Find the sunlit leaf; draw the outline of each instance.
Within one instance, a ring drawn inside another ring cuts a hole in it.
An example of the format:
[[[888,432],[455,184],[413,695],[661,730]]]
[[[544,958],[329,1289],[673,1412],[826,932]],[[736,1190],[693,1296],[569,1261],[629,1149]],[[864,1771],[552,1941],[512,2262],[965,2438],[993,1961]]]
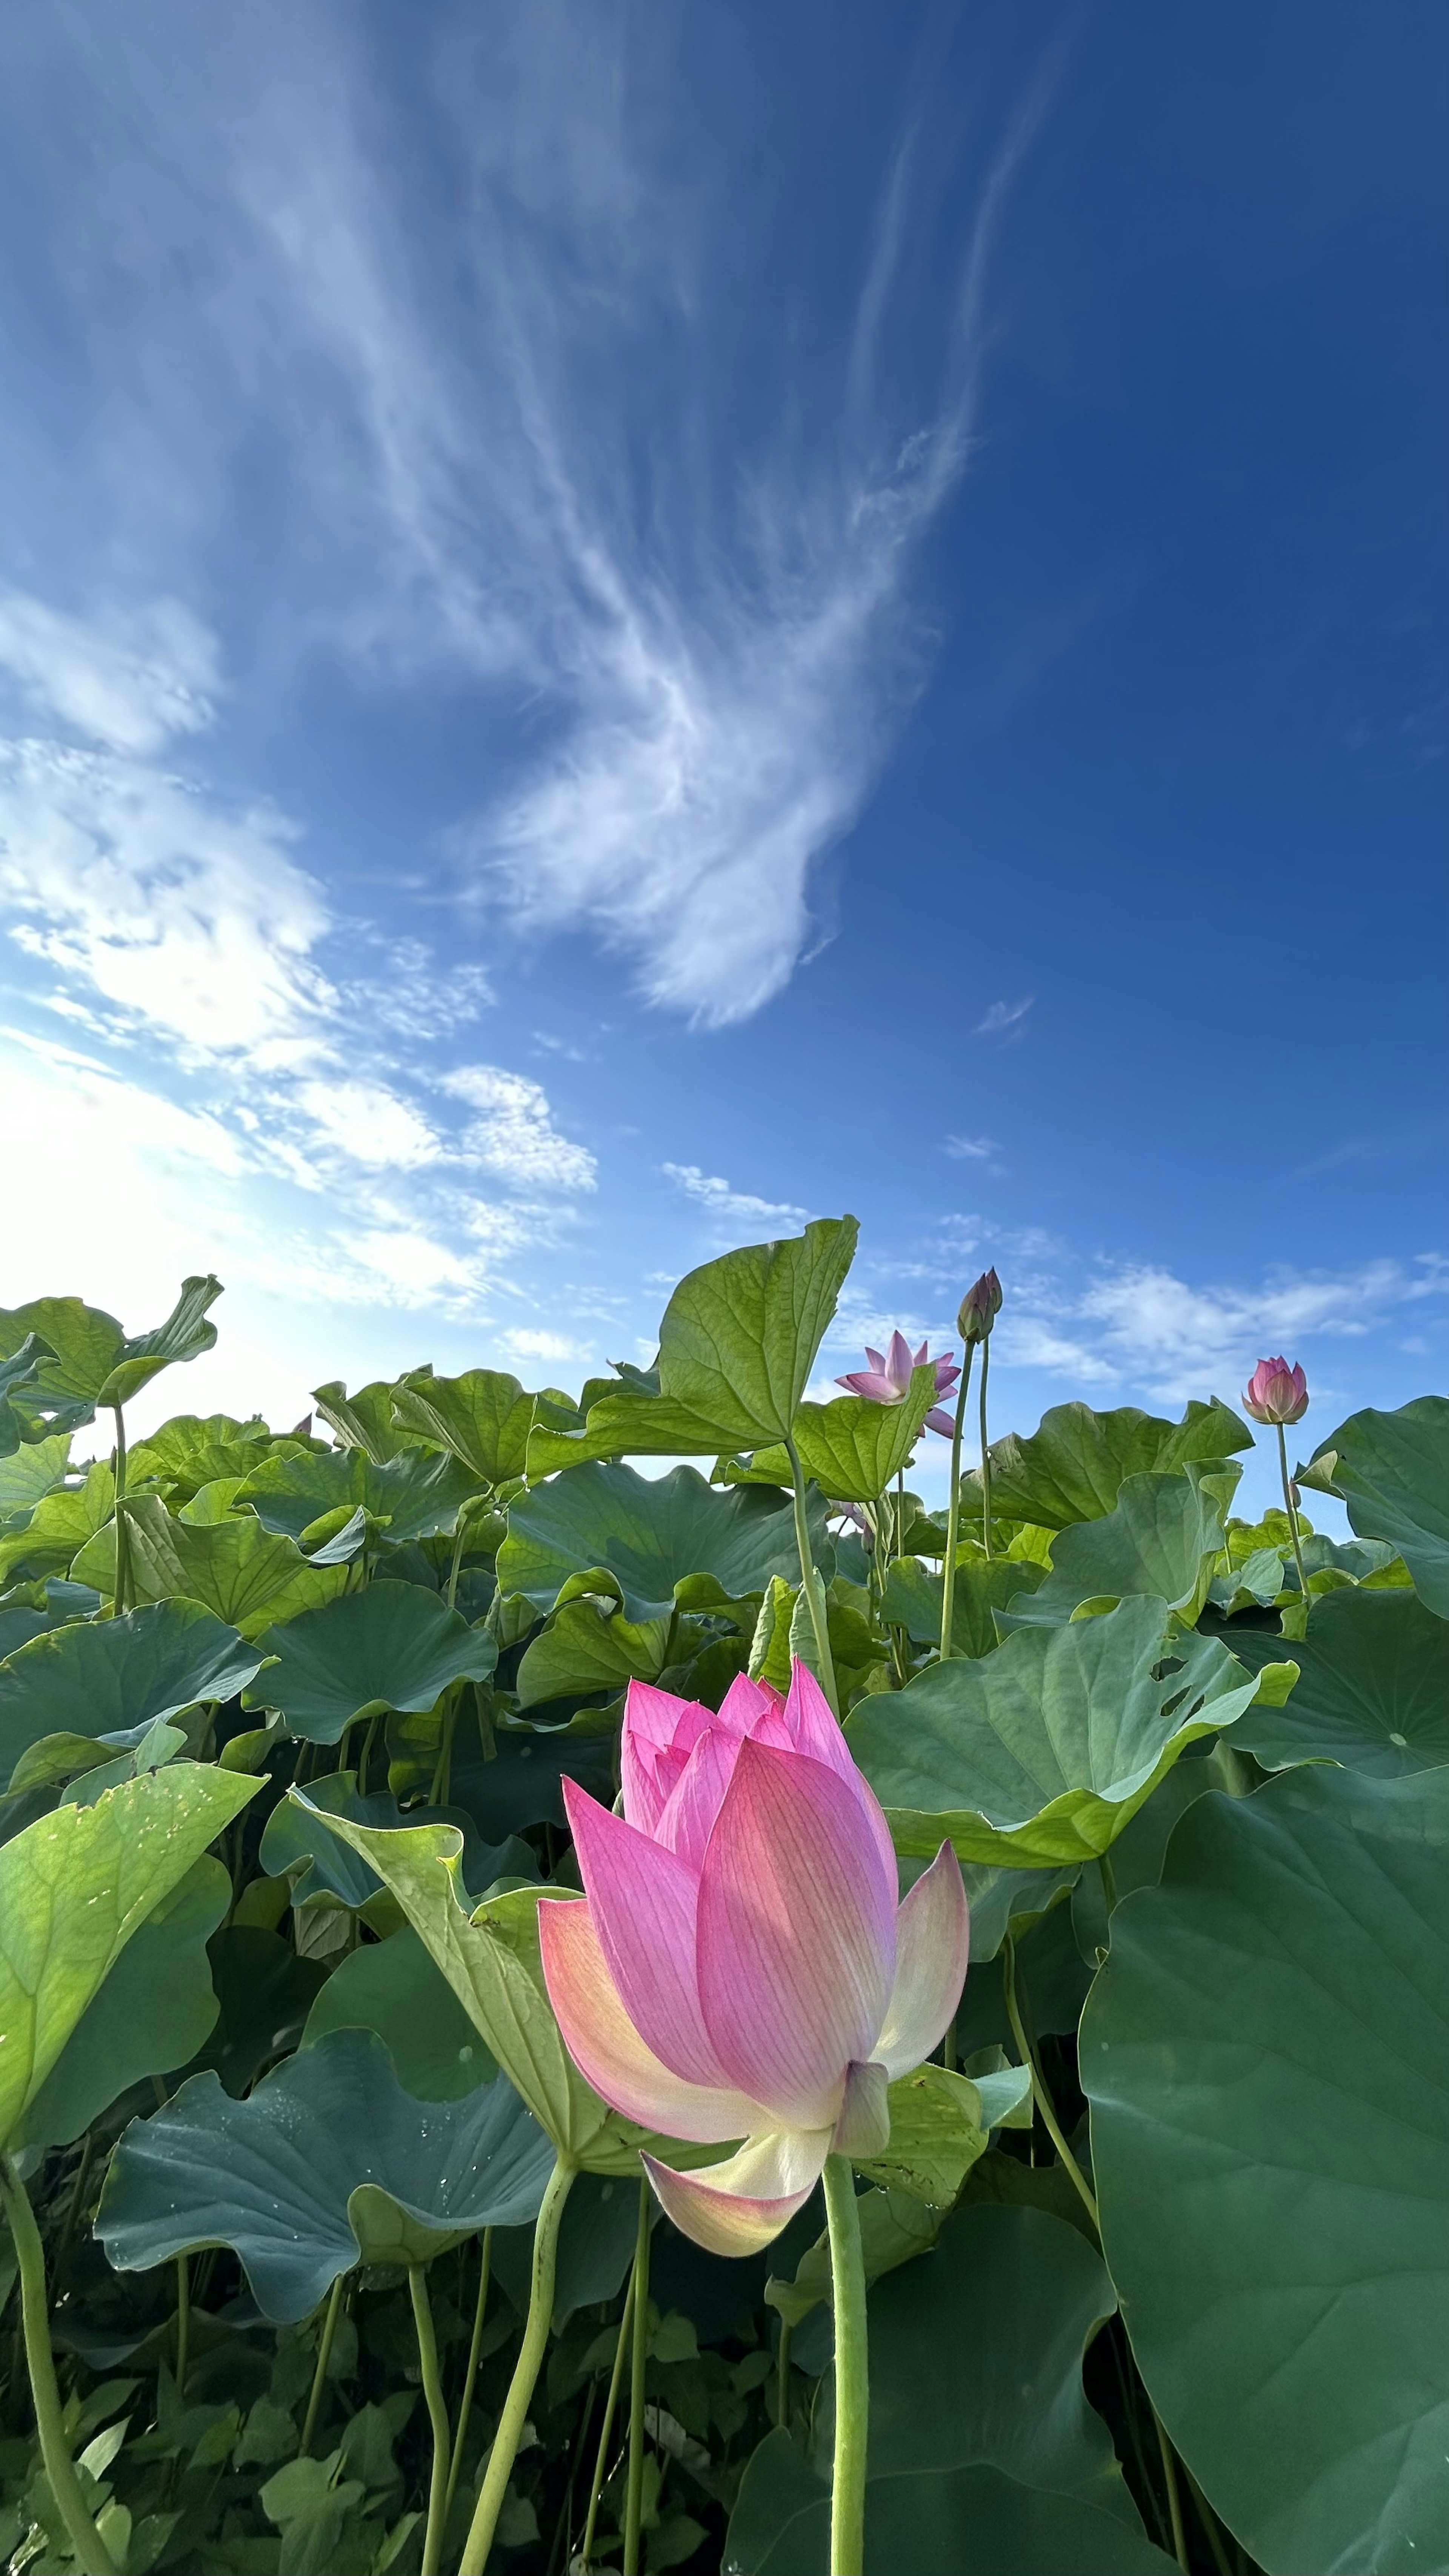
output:
[[[402,1430],[425,1438],[450,1452],[475,1482],[493,1486],[523,1474],[535,1400],[511,1374],[479,1368],[454,1378],[438,1378],[429,1371],[409,1372],[392,1390],[392,1419]]]
[[[1291,1659],[1300,1677],[1282,1706],[1256,1703],[1239,1723],[1234,1739],[1271,1771],[1304,1761],[1332,1761],[1369,1776],[1389,1778],[1449,1763],[1449,1623],[1432,1615],[1415,1592],[1397,1588],[1378,1590],[1344,1587],[1312,1603],[1304,1637],[1290,1641],[1258,1629],[1231,1633],[1232,1650],[1247,1667],[1269,1677],[1281,1660]]]
[[[1440,1618],[1449,1619],[1449,1398],[1432,1396],[1415,1399],[1393,1413],[1368,1409],[1351,1416],[1314,1455],[1329,1463],[1332,1487],[1344,1497],[1352,1527],[1362,1536],[1384,1539],[1401,1554],[1423,1602]]]
[[[314,1525],[340,1513],[345,1517],[361,1508],[383,1529],[390,1543],[402,1543],[453,1530],[460,1508],[477,1489],[477,1477],[454,1457],[414,1447],[379,1465],[358,1447],[326,1451],[296,1451],[268,1456],[249,1474],[235,1495],[236,1506],[253,1510],[265,1528],[302,1542]]]
[[[1124,1479],[1111,1513],[1061,1531],[1053,1542],[1051,1569],[1030,1598],[1013,1601],[1009,1617],[1039,1625],[1066,1619],[1082,1604],[1151,1594],[1191,1621],[1206,1599],[1222,1544],[1222,1517],[1226,1496],[1240,1471],[1234,1462],[1191,1463],[1181,1474],[1141,1474]]]
[[[992,1516],[1061,1529],[1111,1513],[1126,1478],[1146,1473],[1171,1474],[1193,1462],[1219,1460],[1252,1446],[1252,1431],[1235,1413],[1215,1399],[1208,1403],[1190,1402],[1178,1423],[1151,1416],[1131,1406],[1100,1414],[1078,1401],[1048,1409],[1034,1435],[1011,1435],[991,1444]],[[963,1478],[963,1510],[980,1518],[981,1500],[979,1469]]]
[[[682,1465],[663,1477],[646,1478],[625,1465],[590,1464],[519,1496],[508,1508],[508,1535],[498,1553],[498,1588],[527,1596],[541,1611],[550,1609],[568,1577],[596,1567],[615,1575],[624,1612],[634,1622],[670,1616],[680,1584],[708,1574],[727,1598],[761,1592],[774,1574],[799,1577],[793,1511],[786,1496],[746,1487],[720,1494],[695,1470]],[[826,1543],[824,1501],[815,1496],[811,1516],[812,1539],[824,1550]]]
[[[348,1581],[346,1567],[312,1567],[291,1539],[270,1533],[250,1514],[209,1524],[170,1516],[160,1498],[146,1494],[126,1503],[134,1593],[140,1604],[182,1597],[197,1601],[248,1638],[270,1624],[332,1599]],[[73,1579],[95,1584],[105,1597],[113,1598],[115,1581],[115,1529],[112,1521],[89,1541],[72,1565]]]

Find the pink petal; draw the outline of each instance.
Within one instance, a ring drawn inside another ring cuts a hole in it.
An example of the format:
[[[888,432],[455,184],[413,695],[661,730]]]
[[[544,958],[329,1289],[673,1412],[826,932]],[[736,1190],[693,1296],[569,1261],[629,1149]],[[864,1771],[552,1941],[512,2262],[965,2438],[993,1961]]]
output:
[[[903,1396],[909,1388],[913,1365],[910,1349],[902,1334],[897,1329],[892,1335],[889,1354],[886,1364],[886,1373],[893,1385],[898,1397]]]
[[[681,1727],[691,1715],[706,1722],[710,1712],[646,1683],[631,1680],[626,1696],[621,1748],[621,1776],[626,1820],[646,1832],[652,1832],[664,1803],[683,1766],[693,1733],[682,1750],[675,1750]]]
[[[783,1695],[769,1683],[753,1679],[741,1672],[731,1682],[721,1702],[715,1722],[740,1734],[756,1732],[757,1722],[780,1712],[784,1705]]]
[[[814,1673],[798,1657],[793,1661],[790,1693],[785,1704],[785,1721],[794,1749],[824,1763],[848,1785],[866,1817],[880,1855],[885,1884],[894,1893],[899,1883],[894,1848],[889,1828],[875,1795],[854,1762],[839,1724]]]
[[[705,1849],[745,1738],[718,1726],[702,1735],[661,1815],[657,1829],[658,1840],[697,1873],[702,1864]]]
[[[900,1391],[890,1376],[880,1371],[866,1371],[851,1373],[835,1381],[865,1399],[876,1402],[893,1403],[899,1400]]]
[[[919,1349],[913,1354],[912,1363],[913,1367],[922,1365],[926,1363],[928,1352],[928,1340],[923,1340]]]
[[[699,1993],[709,2038],[729,2079],[768,2105],[780,2125],[804,2128],[834,2125],[848,2063],[869,2057],[888,2001],[894,1969],[894,1873],[887,1874],[875,1833],[854,1787],[822,1762],[744,1743],[705,1854],[700,1881],[697,1949]]]
[[[886,1357],[879,1351],[866,1346],[866,1357],[872,1370],[878,1373],[885,1373],[887,1366]]]
[[[699,1877],[695,1868],[612,1813],[565,1775],[565,1804],[583,1882],[600,1945],[627,2012],[646,2044],[674,2073],[692,2083],[713,2086],[729,2082],[708,2037],[700,2006],[695,1966]]]
[[[944,1842],[936,1857],[904,1898],[897,1915],[897,1965],[889,2005],[870,2055],[884,2065],[891,2080],[912,2071],[931,2054],[955,2016],[965,1979],[969,1952],[969,1912],[959,1864],[951,1844]]]
[[[608,1969],[586,1900],[547,1897],[540,1902],[538,1919],[545,1985],[564,2040],[582,2076],[609,2105],[649,2129],[704,2144],[745,2136],[760,2127],[767,2115],[746,2097],[730,2089],[697,2086],[678,2077],[650,2051],[631,2022]]]
[[[955,1430],[954,1416],[938,1407],[929,1411],[924,1418],[925,1426],[947,1438],[954,1438]]]
[[[683,2233],[712,2253],[728,2256],[750,2255],[771,2242],[807,2200],[821,2173],[830,2144],[829,2130],[771,2132],[748,2139],[736,2156],[697,2173],[679,2173],[645,2153],[641,2159],[663,2209]]]
[[[844,2097],[831,2142],[831,2151],[862,2158],[882,2155],[889,2143],[891,2123],[888,2099],[888,2080],[884,2066],[877,2062],[853,2062],[848,2071]]]

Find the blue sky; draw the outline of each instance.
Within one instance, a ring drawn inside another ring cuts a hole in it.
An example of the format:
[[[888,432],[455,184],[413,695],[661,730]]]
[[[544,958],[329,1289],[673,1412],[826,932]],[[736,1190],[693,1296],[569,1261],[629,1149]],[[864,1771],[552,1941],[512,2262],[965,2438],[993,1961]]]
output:
[[[993,1378],[1002,1428],[1070,1395],[1162,1405],[1237,1388],[1264,1351],[1306,1361],[1320,1436],[1353,1404],[1397,1401],[1444,1380],[1443,822],[1449,674],[1444,628],[1442,11],[1431,5],[1048,9],[612,5],[610,0],[83,7],[23,0],[0,20],[0,494],[0,1021],[12,1218],[0,1298],[74,1287],[144,1327],[191,1268],[226,1279],[222,1343],[165,1401],[299,1413],[317,1377],[505,1362],[535,1385],[643,1353],[672,1279],[716,1249],[853,1207],[863,1252],[823,1375],[895,1322],[943,1337],[970,1277],[993,1259],[1007,1288]]]

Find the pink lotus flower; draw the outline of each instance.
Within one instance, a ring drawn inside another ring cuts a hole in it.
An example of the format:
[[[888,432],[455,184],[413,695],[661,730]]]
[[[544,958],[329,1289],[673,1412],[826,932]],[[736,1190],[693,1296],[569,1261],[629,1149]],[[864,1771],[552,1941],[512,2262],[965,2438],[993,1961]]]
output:
[[[928,1344],[925,1340],[914,1354],[898,1329],[892,1334],[889,1352],[884,1354],[867,1346],[868,1369],[840,1376],[835,1382],[853,1393],[875,1402],[891,1404],[901,1401],[909,1391],[913,1369],[928,1363]],[[950,1393],[961,1373],[949,1352],[930,1363],[935,1369],[935,1392],[939,1395]],[[924,1418],[927,1426],[949,1438],[954,1435],[954,1420],[943,1409],[933,1408]]]
[[[623,1817],[608,1811],[566,1777],[563,1789],[587,1901],[544,1902],[539,1917],[544,1975],[562,2034],[586,2081],[629,2120],[698,2143],[744,2140],[735,2155],[693,2174],[642,2158],[660,2203],[682,2231],[713,2252],[742,2256],[769,2243],[810,2195],[829,2153],[880,2154],[889,2140],[888,2082],[922,2063],[955,2013],[967,1965],[969,1923],[960,1867],[948,1842],[898,1906],[896,1862],[886,1822],[812,1673],[796,1661],[789,1698],[740,1676],[717,1713],[638,1682],[630,1683],[622,1743]]]
[[[995,1318],[1003,1303],[1001,1284],[993,1266],[978,1278],[964,1298],[958,1314],[958,1329],[968,1343],[989,1338]]]
[[[1259,1360],[1242,1399],[1246,1409],[1254,1420],[1266,1425],[1283,1425],[1296,1423],[1307,1409],[1309,1398],[1305,1374],[1301,1365],[1290,1367],[1283,1357]]]

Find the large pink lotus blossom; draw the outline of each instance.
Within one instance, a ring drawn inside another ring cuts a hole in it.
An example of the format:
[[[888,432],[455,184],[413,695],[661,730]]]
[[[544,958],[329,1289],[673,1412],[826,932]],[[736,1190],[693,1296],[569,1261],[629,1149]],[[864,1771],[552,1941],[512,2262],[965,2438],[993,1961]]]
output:
[[[913,1354],[902,1333],[894,1330],[887,1354],[866,1346],[867,1369],[842,1375],[835,1382],[851,1392],[872,1401],[889,1404],[900,1402],[909,1391],[913,1369],[928,1364],[934,1367],[936,1395],[949,1394],[959,1378],[960,1370],[949,1351],[928,1363],[928,1341]],[[933,1408],[925,1417],[925,1425],[949,1438],[954,1435],[954,1419],[941,1408]]]
[[[1282,1356],[1259,1360],[1243,1397],[1244,1406],[1254,1420],[1266,1425],[1289,1425],[1297,1422],[1306,1411],[1309,1400],[1305,1374],[1301,1365],[1290,1367]]]
[[[948,1842],[898,1906],[896,1863],[888,1828],[813,1674],[797,1661],[788,1698],[741,1675],[717,1713],[636,1681],[629,1686],[622,1743],[623,1817],[610,1812],[566,1777],[563,1789],[587,1901],[544,1902],[539,1917],[544,1975],[563,2036],[586,2081],[629,2120],[698,2143],[744,2140],[735,2155],[693,2174],[643,2157],[660,2203],[683,2232],[713,2252],[742,2256],[770,2242],[810,2195],[829,2153],[880,2154],[889,2140],[888,2082],[923,2062],[953,2018],[967,1966],[969,1924],[960,1867]]]

